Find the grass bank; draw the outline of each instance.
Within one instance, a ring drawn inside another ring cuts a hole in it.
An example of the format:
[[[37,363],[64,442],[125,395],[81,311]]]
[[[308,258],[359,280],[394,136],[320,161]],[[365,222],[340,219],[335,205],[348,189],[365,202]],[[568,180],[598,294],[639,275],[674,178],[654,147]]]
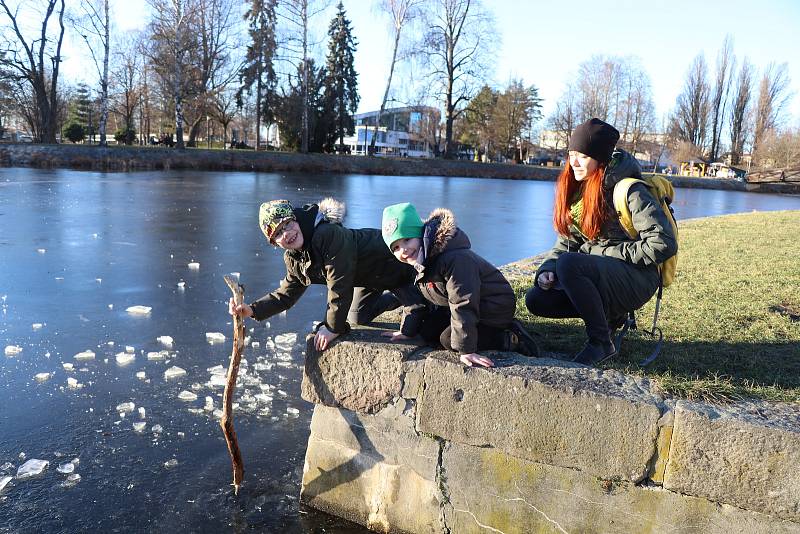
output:
[[[652,350],[655,342],[636,331],[625,337],[620,357],[601,366],[650,378],[665,395],[716,402],[747,398],[800,402],[800,222],[800,211],[758,212],[684,221],[680,225],[680,251],[677,280],[664,293],[659,323],[665,338],[661,356],[645,369],[636,364]],[[585,341],[581,320],[551,320],[531,316],[524,307],[524,292],[532,285],[532,277],[514,281],[518,297],[518,315],[532,330],[541,334],[542,349],[565,357],[578,351]],[[649,328],[653,315],[655,298],[636,314],[640,327]]]

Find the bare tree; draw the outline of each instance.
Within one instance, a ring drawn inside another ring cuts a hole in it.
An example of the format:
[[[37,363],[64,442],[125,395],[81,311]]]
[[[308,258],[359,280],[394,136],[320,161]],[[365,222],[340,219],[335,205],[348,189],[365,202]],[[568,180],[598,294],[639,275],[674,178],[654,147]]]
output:
[[[195,36],[191,33],[192,17],[196,16],[197,0],[148,0],[154,13],[150,26],[154,47],[150,52],[150,59],[159,75],[169,88],[174,106],[176,148],[184,149],[183,133],[185,121],[183,109],[185,97],[188,91],[185,73],[190,69],[189,54],[196,46]]]
[[[556,145],[558,148],[562,143],[565,149],[568,145],[569,139],[575,127],[581,122],[578,108],[577,97],[577,93],[572,84],[568,84],[564,92],[556,103],[555,110],[548,120],[548,127],[557,134],[557,139]]]
[[[411,21],[420,15],[420,7],[424,0],[382,0],[380,4],[380,9],[385,13],[391,17],[394,36],[392,55],[388,77],[384,94],[376,120],[374,133],[370,142],[369,153],[373,154],[375,150],[375,145],[377,137],[377,133],[381,120],[390,92],[395,67],[398,60],[398,52],[401,40],[402,29]]]
[[[579,99],[578,104],[580,112],[580,116],[584,119],[595,117],[610,123],[619,123],[619,101],[623,75],[623,68],[622,61],[618,58],[598,55],[580,64],[577,79]]]
[[[731,86],[732,73],[735,61],[733,54],[732,38],[727,34],[717,58],[716,69],[716,79],[710,103],[711,111],[711,147],[709,155],[712,161],[716,161],[720,148],[720,141],[722,129],[724,123],[725,111]]]
[[[12,42],[7,37],[3,37],[0,64],[13,72],[15,78],[30,85],[36,106],[36,135],[39,142],[56,143],[58,107],[57,85],[61,58],[61,48],[65,29],[64,22],[65,5],[64,0],[45,0],[39,36],[29,42],[23,34],[18,22],[20,16],[19,5],[13,13],[5,0],[0,0],[0,6],[10,22],[16,41]],[[57,11],[59,29],[54,40],[49,36],[48,27],[51,17]],[[50,60],[50,65],[46,65],[45,56]],[[54,49],[49,43],[55,42]]]
[[[283,44],[286,51],[286,58],[295,66],[300,65],[302,69],[300,80],[301,90],[301,129],[300,150],[303,154],[309,151],[309,75],[309,48],[310,44],[309,29],[310,21],[318,14],[328,8],[328,0],[283,0],[279,5],[278,16],[285,22],[288,32],[287,38]]]
[[[231,86],[216,93],[212,102],[211,115],[214,119],[222,125],[223,129],[223,150],[227,145],[227,135],[229,127],[236,117],[237,113],[239,96]],[[257,127],[257,136],[260,135]]]
[[[489,61],[484,51],[496,48],[498,39],[494,30],[494,21],[490,14],[483,11],[479,0],[432,0],[432,11],[428,16],[429,26],[424,43],[424,48],[432,67],[432,76],[439,87],[439,92],[443,100],[445,125],[444,158],[453,158],[455,154],[455,145],[453,137],[453,123],[464,110],[466,104],[479,90],[489,70]]]
[[[114,114],[122,119],[124,134],[124,143],[129,144],[135,140],[131,138],[131,134],[135,129],[134,119],[138,108],[143,105],[143,95],[142,79],[144,67],[138,40],[134,37],[128,36],[120,44],[115,55],[115,67],[111,74],[112,102],[111,108]],[[139,130],[143,128],[143,121],[140,117]]]
[[[82,0],[80,5],[83,16],[73,21],[73,24],[80,34],[86,44],[98,74],[100,89],[100,117],[98,126],[100,146],[106,146],[106,127],[108,119],[110,36],[109,0]],[[103,52],[100,58],[96,52],[98,45]]]
[[[759,165],[763,167],[770,167],[800,170],[800,128],[790,128],[780,132],[773,130],[766,133],[761,143],[759,150]]]
[[[744,152],[744,147],[748,132],[749,116],[751,112],[752,86],[752,79],[753,69],[751,64],[745,59],[741,66],[732,97],[732,105],[729,128],[730,130],[730,141],[731,163],[733,166],[739,164]]]
[[[702,54],[696,56],[687,72],[682,93],[677,97],[676,107],[672,115],[671,134],[676,140],[689,143],[701,152],[705,149],[709,115],[709,87],[707,81],[707,66],[704,58]]]
[[[791,95],[789,91],[790,83],[787,64],[776,65],[772,62],[765,70],[759,85],[759,91],[756,105],[752,152],[756,156],[760,144],[766,134],[780,126],[783,120],[783,111]]]

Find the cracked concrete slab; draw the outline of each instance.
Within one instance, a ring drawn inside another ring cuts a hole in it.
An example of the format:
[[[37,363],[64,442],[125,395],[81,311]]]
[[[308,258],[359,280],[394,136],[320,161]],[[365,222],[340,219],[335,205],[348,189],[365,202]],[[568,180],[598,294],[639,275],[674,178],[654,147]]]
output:
[[[550,359],[524,359],[496,359],[498,367],[491,369],[463,367],[450,352],[438,351],[430,354],[425,364],[424,393],[418,404],[417,429],[452,441],[471,445],[495,447],[515,456],[552,465],[577,469],[603,478],[639,481],[646,478],[655,450],[659,419],[665,407],[661,398],[651,393],[647,383],[616,372],[607,372]]]
[[[795,521],[800,521],[800,415],[800,406],[793,404],[769,404],[765,402],[743,402],[724,407],[713,407],[706,404],[679,401],[676,406],[674,426],[668,461],[664,477],[664,487],[668,489],[770,514]]]
[[[449,502],[445,507],[445,520],[450,532],[462,534],[481,533],[580,533],[607,534],[632,533],[753,534],[800,534],[800,524],[656,488],[639,487],[629,482],[604,481],[578,471],[522,460],[492,448],[477,448],[450,442],[443,451],[442,469]]]

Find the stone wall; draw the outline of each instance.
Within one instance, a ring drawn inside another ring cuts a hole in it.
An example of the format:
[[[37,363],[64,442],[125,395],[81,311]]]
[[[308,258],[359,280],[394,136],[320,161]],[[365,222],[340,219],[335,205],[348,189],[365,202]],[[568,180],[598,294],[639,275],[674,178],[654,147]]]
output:
[[[301,499],[311,506],[361,524],[377,532],[440,533],[586,533],[800,533],[800,405],[743,403],[723,408],[661,397],[647,380],[552,359],[530,359],[511,353],[491,353],[498,366],[492,369],[463,367],[452,353],[387,342],[374,330],[361,328],[323,353],[317,353],[309,343],[302,389],[303,397],[315,405],[303,474]]]

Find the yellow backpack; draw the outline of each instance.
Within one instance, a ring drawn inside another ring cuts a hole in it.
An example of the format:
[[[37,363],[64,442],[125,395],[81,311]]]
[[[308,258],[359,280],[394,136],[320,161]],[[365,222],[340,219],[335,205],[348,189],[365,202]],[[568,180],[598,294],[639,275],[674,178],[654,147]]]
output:
[[[624,178],[615,185],[613,193],[613,204],[618,215],[621,226],[632,239],[638,238],[638,233],[633,225],[631,212],[627,200],[630,187],[636,183],[643,183],[659,202],[669,221],[677,240],[678,230],[671,204],[674,198],[674,189],[672,183],[664,177],[648,175],[641,179],[631,178]],[[677,253],[659,265],[663,286],[668,287],[673,281],[676,275],[677,259]]]

